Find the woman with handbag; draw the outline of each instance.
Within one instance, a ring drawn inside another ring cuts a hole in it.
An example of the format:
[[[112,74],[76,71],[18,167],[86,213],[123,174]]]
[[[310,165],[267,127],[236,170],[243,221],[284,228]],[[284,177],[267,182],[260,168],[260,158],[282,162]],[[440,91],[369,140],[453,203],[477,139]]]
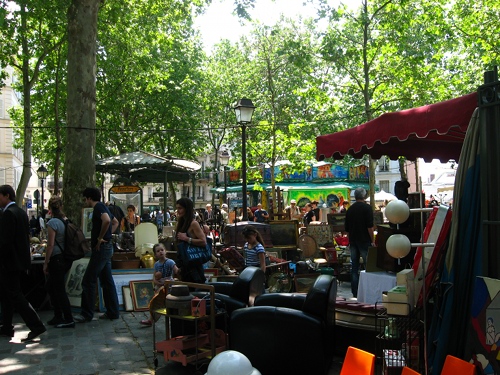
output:
[[[197,247],[206,247],[206,237],[201,226],[195,218],[193,203],[189,198],[184,197],[177,200],[176,205],[177,216],[176,237],[177,243],[181,242],[185,242],[189,245],[193,245]],[[178,246],[177,266],[180,270],[181,279],[186,282],[205,283],[205,278],[203,264],[199,264],[194,262],[187,262],[185,254],[180,253],[181,249],[185,249],[186,246]]]

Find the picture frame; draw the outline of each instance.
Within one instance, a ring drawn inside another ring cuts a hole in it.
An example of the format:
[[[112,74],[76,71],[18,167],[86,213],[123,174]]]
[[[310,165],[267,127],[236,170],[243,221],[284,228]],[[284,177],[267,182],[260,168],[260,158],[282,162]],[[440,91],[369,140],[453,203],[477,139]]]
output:
[[[154,295],[154,284],[152,280],[142,280],[138,281],[130,281],[130,289],[132,298],[133,306],[133,311],[144,311],[148,310],[150,301]]]
[[[85,238],[89,239],[91,238],[92,224],[92,220],[93,208],[83,208],[82,211],[82,230],[85,236]]]
[[[294,278],[295,289],[297,293],[305,293],[307,294],[317,278],[320,274],[319,273],[315,273],[313,274],[305,274],[295,275]]]
[[[133,311],[134,308],[132,299],[131,290],[130,286],[127,286],[123,285],[122,288],[122,290],[124,310],[128,312]]]
[[[89,257],[86,257],[73,261],[72,265],[68,273],[65,284],[65,289],[69,299],[71,307],[81,307],[81,297],[83,289],[82,286],[83,277],[84,275],[90,259]]]
[[[217,281],[218,271],[218,269],[212,268],[208,268],[204,270],[204,274],[206,279],[206,282],[213,282]]]
[[[140,268],[138,269],[112,269],[112,274],[118,298],[119,306],[119,311],[125,311],[125,306],[123,294],[123,286],[129,287],[131,281],[150,280],[152,281],[153,277],[154,269],[150,268]],[[100,312],[106,312],[103,296],[102,288],[98,279],[98,287],[99,309]]]

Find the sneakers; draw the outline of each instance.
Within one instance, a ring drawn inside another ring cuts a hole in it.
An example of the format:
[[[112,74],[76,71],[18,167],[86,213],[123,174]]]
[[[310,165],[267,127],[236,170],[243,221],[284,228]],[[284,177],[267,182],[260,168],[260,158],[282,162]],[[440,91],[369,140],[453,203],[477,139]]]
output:
[[[54,316],[51,320],[47,321],[47,324],[50,325],[54,326],[56,325],[64,322],[64,319],[61,317],[56,317]]]
[[[152,326],[152,321],[148,319],[144,319],[146,320],[141,320],[140,324],[147,326]]]
[[[74,322],[79,323],[86,323],[91,321],[92,319],[93,318],[89,318],[82,316],[84,315],[79,314],[74,316],[73,317]]]
[[[110,317],[106,314],[108,313],[105,313],[99,316],[99,320],[114,320],[119,318],[117,317]]]
[[[28,334],[25,338],[21,339],[22,342],[26,342],[31,341],[39,336],[45,332],[46,332],[46,330],[45,326],[41,326],[40,328],[34,329],[28,333]]]
[[[56,325],[55,324],[55,328],[75,328],[75,321],[70,321],[72,322],[63,322]]]

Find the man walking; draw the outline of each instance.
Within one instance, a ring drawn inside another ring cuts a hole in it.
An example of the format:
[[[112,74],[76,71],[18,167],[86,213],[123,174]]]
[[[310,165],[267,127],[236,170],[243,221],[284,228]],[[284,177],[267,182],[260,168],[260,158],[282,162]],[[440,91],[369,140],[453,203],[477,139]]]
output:
[[[0,329],[0,336],[12,338],[14,334],[13,317],[14,310],[18,312],[30,330],[26,338],[22,338],[23,342],[32,340],[45,332],[46,328],[33,308],[23,295],[20,282],[22,275],[26,273],[30,267],[31,259],[29,239],[30,231],[28,216],[22,209],[15,204],[15,191],[10,185],[1,185],[0,190],[0,207],[3,208],[3,213],[0,217],[0,280],[1,306],[3,317],[3,324]]]
[[[103,290],[103,295],[106,311],[99,319],[118,319],[119,315],[119,307],[117,294],[111,270],[111,260],[113,253],[112,234],[116,229],[119,224],[118,220],[113,216],[105,205],[101,201],[101,196],[100,191],[96,188],[86,188],[82,193],[86,207],[93,207],[91,238],[91,245],[92,251],[89,263],[84,275],[82,285],[81,314],[74,316],[74,320],[79,323],[89,322],[93,319],[95,300],[95,292],[98,277]]]
[[[356,202],[346,211],[345,224],[345,229],[348,233],[351,258],[351,289],[353,297],[357,298],[359,279],[359,258],[362,257],[364,266],[366,264],[368,249],[370,245],[374,246],[374,234],[373,211],[370,205],[365,202],[367,191],[363,188],[355,188],[354,195]]]

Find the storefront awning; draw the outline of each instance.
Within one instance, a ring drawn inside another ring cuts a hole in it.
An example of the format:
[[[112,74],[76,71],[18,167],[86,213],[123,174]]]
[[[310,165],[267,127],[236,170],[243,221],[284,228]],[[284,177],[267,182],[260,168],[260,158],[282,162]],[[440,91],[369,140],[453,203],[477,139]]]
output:
[[[368,190],[370,186],[366,183],[350,182],[342,182],[334,183],[336,182],[322,183],[300,182],[301,183],[285,182],[279,182],[274,185],[285,191],[293,189],[313,189],[340,189],[345,188],[350,189],[354,189],[358,187],[362,187]],[[252,184],[247,186],[247,192],[253,191],[257,185],[259,189],[268,190],[272,190],[272,185],[268,183],[262,183],[264,184],[256,185]],[[242,191],[241,185],[233,185],[227,187],[227,192],[229,193]],[[225,190],[223,185],[222,187],[212,188],[209,192],[223,194]],[[378,185],[374,188],[378,191]]]
[[[421,157],[427,161],[438,159],[444,162],[453,159],[458,161],[465,136],[471,117],[477,105],[477,94],[473,93],[458,98],[421,107],[385,114],[371,121],[343,131],[316,137],[316,150],[317,161],[326,158],[342,159],[345,155],[350,155],[356,158],[362,158],[366,153],[376,160],[385,155],[394,160],[403,155],[410,161]]]

